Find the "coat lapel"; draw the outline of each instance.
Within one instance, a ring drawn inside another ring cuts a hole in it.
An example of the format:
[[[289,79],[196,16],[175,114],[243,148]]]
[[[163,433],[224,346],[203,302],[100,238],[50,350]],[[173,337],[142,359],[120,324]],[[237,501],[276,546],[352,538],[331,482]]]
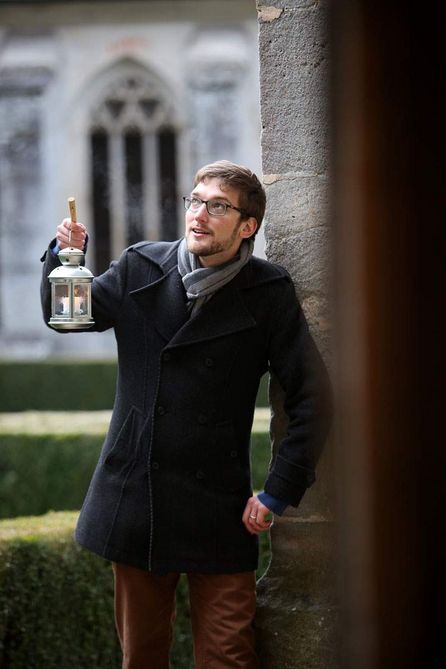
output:
[[[175,347],[187,345],[229,335],[233,333],[255,327],[256,322],[246,307],[237,289],[230,283],[217,292],[201,309],[195,316],[191,318],[182,326],[169,343],[169,347]]]
[[[149,318],[153,315],[154,324],[160,335],[168,342],[189,318],[189,313],[187,307],[185,291],[176,265],[166,274],[156,281],[130,293],[130,294],[140,307]]]
[[[239,290],[252,280],[248,266],[242,269],[239,275],[215,294],[194,317],[190,318],[185,291],[177,265],[177,249],[179,242],[174,245],[168,244],[163,252],[155,257],[155,253],[162,245],[158,244],[153,248],[149,245],[142,245],[138,252],[154,261],[160,268],[164,275],[156,281],[131,292],[130,295],[149,318],[153,315],[154,325],[159,333],[171,347],[183,346],[212,339],[255,327],[256,322],[246,307]]]

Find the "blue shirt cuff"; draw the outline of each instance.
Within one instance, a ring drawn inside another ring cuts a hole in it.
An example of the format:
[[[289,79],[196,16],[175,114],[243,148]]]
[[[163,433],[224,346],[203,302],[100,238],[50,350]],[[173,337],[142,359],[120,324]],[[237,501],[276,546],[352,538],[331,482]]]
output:
[[[284,501],[272,496],[264,491],[261,491],[257,496],[261,503],[263,504],[275,514],[281,516],[289,504]]]

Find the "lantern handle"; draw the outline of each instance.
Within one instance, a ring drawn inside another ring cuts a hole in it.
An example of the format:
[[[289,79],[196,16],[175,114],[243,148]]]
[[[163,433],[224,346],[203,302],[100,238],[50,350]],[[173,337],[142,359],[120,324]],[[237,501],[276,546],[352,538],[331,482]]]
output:
[[[76,205],[74,197],[69,197],[68,199],[69,213],[70,211],[71,224],[69,232],[69,237],[68,239],[70,247],[71,245],[72,227],[77,221]]]

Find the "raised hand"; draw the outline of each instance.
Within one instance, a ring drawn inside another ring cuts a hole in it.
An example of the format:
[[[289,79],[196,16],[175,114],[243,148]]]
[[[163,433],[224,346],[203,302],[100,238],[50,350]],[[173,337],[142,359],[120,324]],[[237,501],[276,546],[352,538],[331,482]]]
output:
[[[56,237],[59,248],[62,249],[66,248],[70,246],[82,250],[84,250],[85,243],[87,235],[87,231],[84,225],[79,222],[72,222],[70,218],[65,218],[57,228]],[[71,232],[71,240],[70,237],[70,230]]]

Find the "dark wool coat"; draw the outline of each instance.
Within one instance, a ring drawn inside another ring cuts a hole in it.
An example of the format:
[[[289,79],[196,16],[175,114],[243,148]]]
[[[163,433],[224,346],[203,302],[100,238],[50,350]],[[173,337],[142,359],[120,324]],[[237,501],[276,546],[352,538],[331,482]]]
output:
[[[109,270],[93,281],[92,294],[94,329],[101,331],[114,327],[118,347],[119,369],[116,396],[110,427],[77,524],[76,539],[82,545],[105,558],[159,573],[174,572],[227,573],[254,570],[257,565],[257,538],[246,531],[241,519],[247,499],[252,495],[250,472],[250,434],[260,377],[271,367],[286,392],[285,408],[290,418],[289,428],[264,484],[265,491],[297,507],[305,489],[315,481],[314,467],[325,433],[324,369],[309,332],[289,275],[280,267],[253,257],[234,279],[215,294],[193,318],[189,318],[184,288],[177,267],[178,242],[143,242],[128,248]],[[50,287],[46,276],[60,262],[48,251],[43,271],[42,300],[45,321],[50,319]]]

